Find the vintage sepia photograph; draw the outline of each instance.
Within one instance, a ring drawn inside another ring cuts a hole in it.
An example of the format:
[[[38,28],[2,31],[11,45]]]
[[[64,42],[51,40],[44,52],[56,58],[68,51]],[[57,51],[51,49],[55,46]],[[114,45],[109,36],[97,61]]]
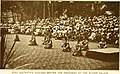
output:
[[[115,2],[105,1],[76,1],[72,0],[68,1],[57,0],[35,1],[11,1],[6,1],[2,0],[1,3],[1,11],[0,34],[0,46],[1,44],[0,53],[0,69],[27,70],[35,70],[33,69],[42,70],[119,70],[119,35],[120,37],[119,30],[119,5],[120,3],[116,1]]]

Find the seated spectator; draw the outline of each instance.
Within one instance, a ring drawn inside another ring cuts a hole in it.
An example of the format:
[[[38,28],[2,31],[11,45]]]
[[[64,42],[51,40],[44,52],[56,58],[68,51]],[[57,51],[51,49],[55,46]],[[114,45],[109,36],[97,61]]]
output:
[[[118,32],[115,36],[114,34],[114,44],[119,45],[119,36]]]
[[[28,34],[30,34],[30,28],[27,28],[25,33]]]
[[[99,42],[100,42],[101,38],[101,34],[97,32],[96,35],[96,41]]]
[[[93,39],[94,41],[96,37],[96,33],[94,31],[91,33],[91,37],[90,35],[89,40],[93,41]]]

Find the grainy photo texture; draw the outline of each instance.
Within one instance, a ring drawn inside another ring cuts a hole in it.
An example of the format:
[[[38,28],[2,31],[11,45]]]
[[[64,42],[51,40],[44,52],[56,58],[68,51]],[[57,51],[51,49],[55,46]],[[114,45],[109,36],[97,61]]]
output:
[[[119,15],[119,2],[111,2],[105,1],[107,2],[97,1],[44,1],[1,1],[1,15],[0,32],[1,30],[0,39],[1,48],[0,51],[0,68],[3,69],[28,69],[49,70],[119,70]]]

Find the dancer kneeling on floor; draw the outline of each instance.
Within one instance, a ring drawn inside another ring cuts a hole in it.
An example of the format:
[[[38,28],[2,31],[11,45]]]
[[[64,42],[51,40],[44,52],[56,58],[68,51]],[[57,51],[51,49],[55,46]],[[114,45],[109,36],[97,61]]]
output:
[[[69,42],[67,41],[67,37],[66,37],[63,39],[64,43],[61,47],[62,47],[62,51],[65,52],[70,52],[71,50]]]
[[[105,42],[103,38],[101,38],[101,42],[100,40],[98,47],[101,48],[107,48],[106,42]]]
[[[75,56],[83,56],[82,50],[83,51],[87,51],[89,49],[88,44],[88,39],[87,41],[86,39],[82,41],[78,40],[75,51],[74,51],[72,55]]]
[[[52,47],[52,41],[49,37],[45,44],[45,47],[43,48],[47,49],[51,49]]]
[[[44,36],[44,39],[42,43],[44,45],[46,45],[48,40],[48,37]]]

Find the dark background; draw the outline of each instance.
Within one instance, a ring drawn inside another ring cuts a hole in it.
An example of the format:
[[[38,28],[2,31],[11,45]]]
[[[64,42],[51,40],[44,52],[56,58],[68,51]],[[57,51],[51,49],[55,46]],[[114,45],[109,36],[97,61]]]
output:
[[[66,8],[67,10],[66,14],[69,16],[81,15],[84,16],[98,16],[106,13],[104,12],[106,11],[112,11],[115,16],[118,16],[119,14],[119,2],[92,2],[92,1],[90,2],[86,1],[88,2],[84,1],[85,2],[81,1],[76,1],[72,2],[68,1],[64,1],[60,2],[56,1],[48,2],[50,1],[2,1],[1,4],[2,9],[2,13],[8,11],[6,10],[11,10],[12,12],[21,14],[22,18],[22,20],[31,19],[39,18],[58,17],[65,11]],[[105,6],[101,11],[100,9],[104,4]],[[92,7],[94,8],[92,11]]]

